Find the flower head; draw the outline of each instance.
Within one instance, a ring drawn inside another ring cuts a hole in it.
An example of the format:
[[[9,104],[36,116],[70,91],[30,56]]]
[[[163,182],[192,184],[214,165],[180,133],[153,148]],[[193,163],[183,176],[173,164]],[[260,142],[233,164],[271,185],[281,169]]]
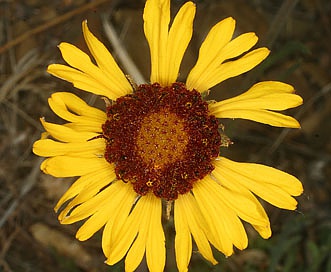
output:
[[[301,105],[302,98],[295,94],[292,86],[281,82],[269,81],[257,83],[241,95],[219,102],[206,102],[201,94],[223,81],[251,70],[268,56],[269,50],[265,48],[251,49],[257,42],[255,33],[246,33],[232,39],[236,22],[231,18],[224,19],[211,29],[201,46],[198,59],[187,78],[186,83],[176,82],[181,61],[192,35],[195,6],[191,1],[184,4],[176,15],[170,28],[170,0],[147,0],[144,12],[144,31],[150,47],[151,67],[150,83],[133,88],[106,48],[89,30],[85,20],[82,24],[84,37],[96,64],[81,50],[69,43],[60,43],[59,48],[67,65],[53,64],[48,67],[48,73],[73,83],[76,88],[106,97],[106,112],[90,106],[73,94],[65,92],[54,93],[48,100],[51,110],[68,122],[62,125],[41,121],[48,135],[34,143],[33,150],[37,155],[47,157],[40,166],[45,173],[58,177],[79,177],[61,198],[55,208],[56,211],[67,202],[59,215],[60,223],[67,224],[87,219],[78,231],[76,237],[80,240],[86,240],[103,227],[102,246],[108,264],[112,265],[125,258],[125,271],[134,271],[145,254],[149,271],[162,271],[165,264],[165,239],[161,222],[162,202],[174,207],[175,240],[176,260],[179,271],[186,271],[192,254],[192,236],[200,254],[213,264],[217,263],[212,253],[210,244],[227,256],[233,254],[233,248],[243,249],[247,247],[248,239],[241,221],[249,222],[264,239],[271,236],[269,219],[256,196],[280,208],[294,210],[298,204],[293,197],[302,194],[302,185],[295,177],[276,169],[258,164],[234,162],[219,155],[220,147],[229,143],[223,133],[219,118],[242,118],[274,126],[294,128],[301,127],[294,118],[278,112]]]

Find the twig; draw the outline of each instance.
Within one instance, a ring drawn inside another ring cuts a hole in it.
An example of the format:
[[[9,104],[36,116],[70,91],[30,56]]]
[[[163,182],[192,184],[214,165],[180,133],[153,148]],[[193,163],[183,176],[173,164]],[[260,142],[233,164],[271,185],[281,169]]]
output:
[[[284,28],[284,26],[293,10],[298,2],[298,0],[284,0],[281,6],[278,10],[272,21],[268,31],[264,38],[262,38],[261,44],[267,46],[271,50],[274,43],[277,39],[279,35]],[[242,83],[241,86],[244,89],[251,85],[263,74],[264,70],[263,66],[259,66],[261,67],[257,67],[252,71],[250,73]]]
[[[16,112],[17,116],[18,115],[28,123],[32,126],[36,128],[37,130],[42,131],[44,131],[43,130],[40,123],[38,122],[24,111],[25,110],[20,109],[17,105],[13,103],[8,100],[5,100],[4,104],[11,108],[12,110]]]
[[[301,108],[294,117],[299,120],[306,111],[308,109],[319,99],[324,96],[328,93],[331,92],[331,82],[330,82],[322,88],[320,92],[319,92],[304,104],[304,107]],[[279,135],[276,140],[270,147],[267,151],[267,154],[270,155],[274,153],[280,145],[291,130],[287,128],[282,130],[282,131]]]
[[[293,152],[302,156],[306,156],[313,159],[318,159],[323,160],[328,162],[331,161],[331,155],[327,152],[321,152],[309,147],[309,146],[302,144],[286,143],[282,144],[282,148],[291,152]],[[239,140],[244,142],[260,144],[262,145],[269,146],[273,143],[273,141],[263,136],[253,135],[245,134],[247,135],[242,135],[236,136],[236,140]],[[258,154],[257,158],[258,159],[254,158],[254,162],[257,161],[263,161]]]
[[[321,20],[323,24],[324,28],[324,30],[327,34],[330,38],[331,37],[330,22],[331,24],[330,16],[328,14],[328,9],[325,8],[323,4],[322,4],[320,0],[316,0],[315,2],[318,10],[321,15]]]
[[[1,54],[11,48],[21,43],[25,40],[52,27],[64,22],[72,17],[73,17],[88,10],[96,7],[106,2],[111,1],[109,0],[95,0],[80,7],[72,11],[68,12],[37,27],[29,31],[28,31],[14,39],[10,41],[6,44],[1,47],[0,48],[0,54]]]
[[[13,272],[8,264],[4,259],[0,259],[0,269],[2,268],[4,269],[3,271],[6,272]],[[0,270],[1,272],[2,270]]]
[[[40,172],[39,166],[43,159],[44,158],[40,158],[38,159],[37,159],[34,165],[34,166],[28,176],[25,178],[23,187],[21,189],[19,196],[14,200],[12,202],[9,206],[5,213],[2,216],[0,220],[0,228],[2,227],[13,212],[15,211],[21,200],[34,186],[37,181],[37,178]]]
[[[271,24],[265,39],[265,42],[268,47],[271,48],[273,44],[278,37],[293,9],[294,9],[298,2],[298,0],[284,0],[280,8],[274,18]]]
[[[10,92],[11,88],[16,85],[18,81],[25,77],[35,66],[39,64],[40,60],[40,57],[38,53],[35,49],[32,49],[23,57],[21,61],[17,64],[15,72],[9,77],[1,87],[0,90],[0,103],[4,100],[8,92]]]
[[[143,83],[146,82],[140,71],[130,57],[121,41],[120,40],[114,28],[110,22],[104,17],[103,16],[102,20],[105,33],[107,37],[110,41],[112,45],[116,55],[117,55],[126,72],[130,75],[138,85]]]
[[[8,236],[7,235],[6,239],[3,244],[1,250],[0,255],[0,259],[4,259],[5,256],[13,241],[16,237],[18,233],[18,231],[16,227],[13,232],[12,231],[8,238]]]

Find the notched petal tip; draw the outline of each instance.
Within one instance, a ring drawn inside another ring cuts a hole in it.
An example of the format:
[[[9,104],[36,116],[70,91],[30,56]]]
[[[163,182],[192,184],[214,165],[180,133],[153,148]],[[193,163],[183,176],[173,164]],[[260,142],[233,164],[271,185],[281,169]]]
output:
[[[51,74],[52,74],[55,69],[56,71],[56,69],[58,65],[59,64],[52,64],[48,65],[48,66],[46,71]]]
[[[93,35],[90,31],[88,25],[87,19],[86,19],[82,21],[82,29],[84,36],[87,35]]]
[[[266,47],[263,47],[259,48],[251,52],[255,52],[254,51],[259,54],[261,61],[262,61],[268,57],[271,52],[270,49],[269,49]]]
[[[303,103],[303,99],[300,95],[296,95],[297,97],[297,106],[295,107],[302,105]],[[294,88],[293,91],[294,92],[295,92]]]
[[[302,128],[300,123],[298,122],[296,127],[294,127],[292,128],[301,129]]]
[[[60,49],[61,53],[63,51],[61,50],[71,47],[75,47],[71,44],[66,42],[62,42],[56,46]]]
[[[217,265],[218,263],[219,262],[215,259],[210,259],[212,260],[208,260],[213,264],[211,265]]]
[[[225,22],[233,24],[237,23],[236,22],[236,20],[231,16],[230,16],[226,18],[221,21],[222,22],[224,23]]]
[[[108,259],[104,261],[105,264],[110,265],[110,266],[115,264],[117,262],[115,262],[108,258]]]
[[[41,123],[43,126],[44,127],[46,126],[44,126],[46,122],[46,121],[45,117],[40,117],[40,119],[39,119]]]
[[[296,199],[292,198],[292,203],[287,203],[288,205],[285,209],[289,210],[293,210],[293,211],[297,209],[297,207],[298,203]]]
[[[42,146],[41,142],[42,144],[42,139],[35,141],[33,144],[32,150],[34,154],[42,157],[44,156],[42,155],[43,153]]]
[[[261,226],[253,225],[254,229],[258,232],[263,239],[268,239],[272,236],[272,232],[270,226],[270,225],[265,226]]]
[[[48,169],[47,171],[48,165],[48,159],[46,159],[41,163],[40,168],[40,170],[44,172],[45,174],[49,174]]]
[[[291,195],[294,196],[300,196],[304,191],[303,185],[298,179],[293,176],[294,178],[294,180],[292,182]]]
[[[191,1],[189,1],[185,3],[181,8],[185,7],[186,8],[196,8],[196,4],[193,2]]]
[[[196,4],[193,2],[191,1],[187,2],[191,5],[195,8],[196,8]]]
[[[289,126],[285,126],[285,124],[283,127],[291,128],[296,129],[301,129],[301,125],[300,125],[299,121],[294,118],[290,117],[291,119],[289,124],[287,125]]]

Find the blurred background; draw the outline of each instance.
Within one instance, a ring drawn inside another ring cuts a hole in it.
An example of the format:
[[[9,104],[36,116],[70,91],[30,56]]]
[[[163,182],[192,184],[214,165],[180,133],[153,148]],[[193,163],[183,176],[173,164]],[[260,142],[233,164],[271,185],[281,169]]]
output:
[[[266,164],[288,172],[298,177],[304,183],[305,193],[298,198],[299,205],[297,211],[284,211],[263,203],[270,217],[273,235],[269,240],[263,240],[248,225],[249,245],[245,251],[237,251],[233,256],[226,258],[215,251],[215,255],[220,264],[216,266],[209,265],[194,249],[189,271],[246,271],[297,271],[318,272],[331,271],[331,121],[331,2],[327,0],[250,0],[196,0],[197,12],[193,37],[181,67],[180,81],[184,79],[197,58],[199,47],[210,28],[224,17],[233,16],[237,22],[236,35],[246,32],[256,32],[260,39],[258,46],[268,46],[271,50],[271,56],[259,66],[246,74],[226,81],[212,89],[209,98],[218,100],[234,96],[248,89],[253,83],[263,80],[280,80],[293,85],[304,100],[304,105],[287,112],[301,121],[302,128],[297,130],[283,129],[241,120],[224,120],[225,132],[235,143],[227,149],[221,149],[222,154],[233,160]],[[91,31],[117,56],[126,52],[136,65],[143,78],[148,81],[150,68],[149,51],[143,33],[142,22],[143,0],[59,0],[53,1],[31,0],[0,0],[0,271],[48,272],[123,271],[123,262],[111,267],[104,264],[104,258],[101,248],[101,231],[85,242],[77,242],[74,237],[80,223],[72,225],[60,225],[53,210],[57,201],[71,183],[73,179],[56,179],[41,173],[39,167],[41,159],[31,153],[31,146],[43,130],[39,122],[41,116],[50,121],[57,120],[47,105],[47,99],[54,91],[71,91],[95,105],[103,105],[100,99],[89,94],[75,90],[70,84],[46,74],[47,64],[63,62],[56,46],[62,41],[70,42],[87,52],[81,30],[81,21],[87,18]],[[173,251],[174,228],[172,220],[165,222],[168,253],[165,271],[177,271]],[[172,15],[186,1],[172,0]],[[126,71],[133,67],[120,60],[120,66]],[[146,265],[142,264],[137,271],[147,271]]]

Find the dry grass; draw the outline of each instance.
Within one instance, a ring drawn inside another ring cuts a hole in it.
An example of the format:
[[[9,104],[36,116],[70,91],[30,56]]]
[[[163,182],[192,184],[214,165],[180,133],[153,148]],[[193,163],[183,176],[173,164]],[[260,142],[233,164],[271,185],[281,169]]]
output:
[[[304,182],[305,192],[299,199],[298,212],[279,211],[266,204],[271,219],[274,235],[270,240],[264,241],[248,228],[251,243],[248,249],[227,259],[218,254],[219,266],[211,267],[195,253],[191,265],[191,271],[312,271],[331,271],[331,214],[330,210],[331,198],[331,137],[331,53],[331,3],[326,0],[279,1],[201,0],[196,2],[198,11],[195,23],[195,34],[184,61],[181,78],[185,76],[195,60],[199,46],[208,29],[219,20],[231,15],[237,20],[238,32],[256,31],[260,39],[260,45],[268,45],[272,50],[271,56],[261,67],[242,77],[228,80],[213,90],[212,97],[219,99],[235,95],[257,80],[281,80],[294,85],[300,95],[304,97],[305,105],[290,112],[299,119],[302,125],[302,130],[277,129],[246,121],[225,122],[226,132],[235,143],[230,149],[222,151],[230,158],[241,161],[253,161],[271,165],[296,175]],[[47,106],[47,99],[52,92],[60,90],[77,91],[69,84],[51,77],[45,71],[48,64],[61,61],[56,46],[60,41],[68,41],[86,50],[81,33],[81,21],[87,18],[91,29],[102,41],[107,41],[106,21],[111,23],[120,42],[125,46],[124,51],[113,48],[117,54],[127,53],[137,65],[142,78],[148,78],[149,70],[148,48],[143,36],[141,18],[143,1],[117,0],[81,1],[63,0],[49,3],[39,0],[23,1],[0,1],[0,202],[0,271],[43,271],[123,271],[123,263],[111,268],[103,264],[104,259],[100,246],[100,233],[85,243],[76,242],[74,236],[77,226],[60,226],[52,209],[60,195],[66,190],[70,181],[56,179],[43,175],[39,169],[41,160],[31,153],[31,146],[43,130],[38,120],[42,115],[51,120],[55,118]],[[175,271],[174,255],[170,254],[167,263],[167,271]],[[173,239],[173,228],[170,221],[166,228],[169,240]],[[78,92],[82,96],[92,102],[99,103],[98,99]],[[183,2],[173,0],[174,10]],[[128,70],[133,66],[122,61],[122,65]],[[145,271],[144,266],[140,266],[139,271]]]

